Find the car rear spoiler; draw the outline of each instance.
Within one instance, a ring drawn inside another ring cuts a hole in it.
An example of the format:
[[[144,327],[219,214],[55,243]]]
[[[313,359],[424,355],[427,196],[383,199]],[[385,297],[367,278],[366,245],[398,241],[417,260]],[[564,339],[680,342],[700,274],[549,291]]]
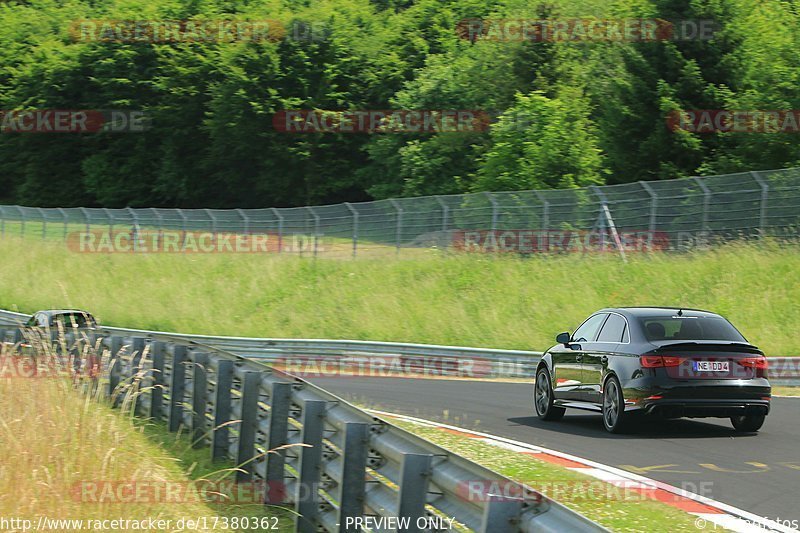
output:
[[[765,354],[757,347],[749,343],[714,341],[650,341],[656,348],[653,353],[668,351],[732,351],[763,355]]]

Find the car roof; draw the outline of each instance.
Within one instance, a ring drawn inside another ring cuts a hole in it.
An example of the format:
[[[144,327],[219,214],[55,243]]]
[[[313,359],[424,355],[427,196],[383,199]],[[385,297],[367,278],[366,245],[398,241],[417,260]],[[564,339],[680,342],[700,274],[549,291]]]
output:
[[[54,309],[50,310],[40,310],[33,314],[43,313],[47,316],[65,315],[74,314],[81,314],[89,316],[93,316],[89,312],[77,309]]]
[[[674,316],[679,311],[692,316],[711,317],[721,317],[718,314],[708,311],[698,309],[682,307],[618,307],[616,308],[606,308],[601,311],[610,311],[619,312],[634,317]]]

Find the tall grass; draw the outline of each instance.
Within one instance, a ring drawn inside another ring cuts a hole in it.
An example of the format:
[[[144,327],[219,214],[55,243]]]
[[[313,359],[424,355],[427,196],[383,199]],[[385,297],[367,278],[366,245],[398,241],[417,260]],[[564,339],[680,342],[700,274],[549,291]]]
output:
[[[143,254],[92,255],[70,252],[60,243],[7,238],[0,243],[0,307],[30,312],[43,308],[74,306],[94,312],[106,324],[220,335],[369,339],[542,350],[552,344],[556,333],[574,328],[586,315],[603,306],[666,305],[704,308],[727,315],[748,339],[772,355],[800,355],[800,340],[794,330],[800,319],[800,254],[797,249],[767,242],[756,245],[734,244],[693,254],[632,256],[626,265],[615,256],[505,257],[446,255],[399,261],[390,256],[383,259],[332,260],[276,256]]]

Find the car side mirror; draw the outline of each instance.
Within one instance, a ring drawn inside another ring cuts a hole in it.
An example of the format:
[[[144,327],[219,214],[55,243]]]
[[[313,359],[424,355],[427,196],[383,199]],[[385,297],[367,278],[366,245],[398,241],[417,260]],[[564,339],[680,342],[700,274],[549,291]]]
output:
[[[569,332],[563,332],[558,334],[555,341],[566,346],[568,346],[570,342],[571,338],[571,336]]]

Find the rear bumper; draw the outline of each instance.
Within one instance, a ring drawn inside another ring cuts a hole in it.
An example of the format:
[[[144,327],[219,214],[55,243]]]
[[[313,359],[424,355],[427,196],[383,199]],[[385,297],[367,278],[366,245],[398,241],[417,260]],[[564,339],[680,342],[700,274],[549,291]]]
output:
[[[647,413],[670,418],[687,417],[691,418],[714,417],[726,417],[749,415],[768,415],[770,410],[770,402],[766,400],[709,399],[664,399],[648,401],[641,408]]]

